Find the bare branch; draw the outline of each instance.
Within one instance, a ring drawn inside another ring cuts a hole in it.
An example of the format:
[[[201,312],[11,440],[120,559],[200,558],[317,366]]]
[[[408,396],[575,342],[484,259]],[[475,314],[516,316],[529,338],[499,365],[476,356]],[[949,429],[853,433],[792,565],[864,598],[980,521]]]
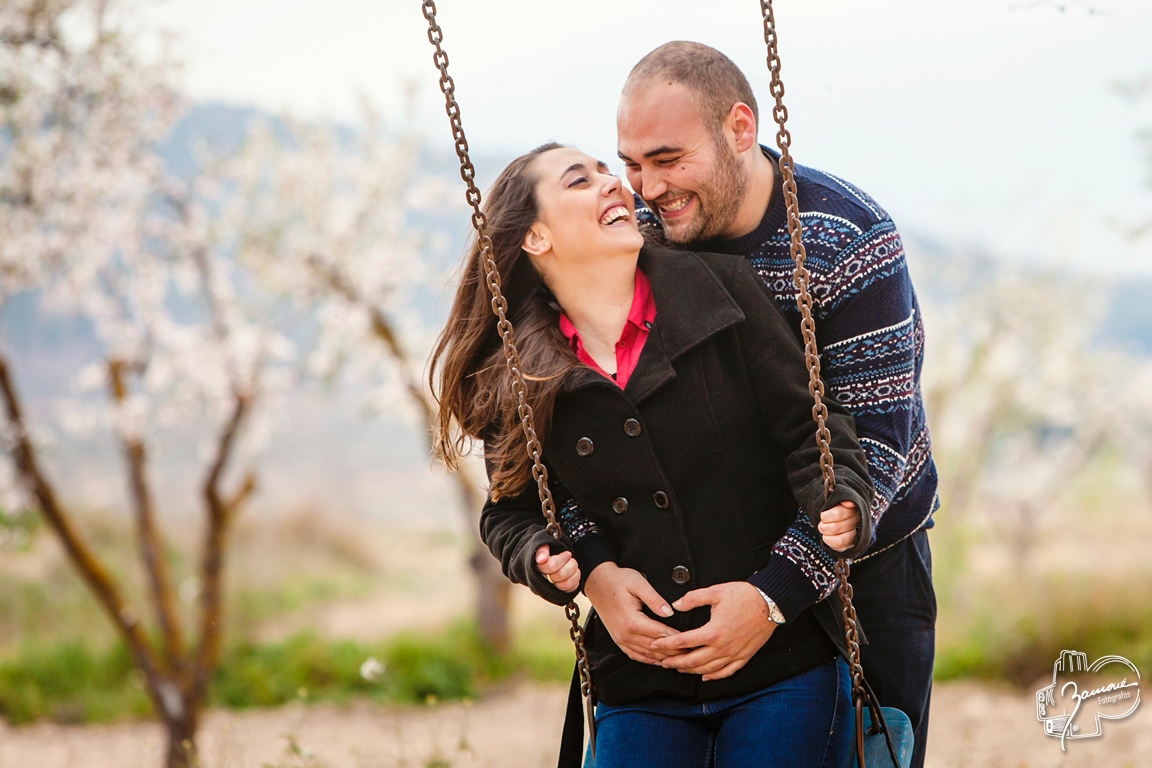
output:
[[[221,480],[233,452],[236,436],[250,406],[249,397],[237,393],[231,415],[219,436],[216,453],[203,487],[203,494],[208,514],[208,522],[201,566],[201,621],[198,653],[191,673],[189,698],[197,706],[203,701],[209,680],[218,663],[221,645],[222,601],[222,570],[224,550],[229,525],[239,503],[248,495],[255,484],[251,474],[231,498],[231,504],[225,501],[220,489]]]
[[[430,402],[417,377],[412,374],[410,360],[392,324],[382,310],[365,299],[335,265],[327,264],[317,256],[311,256],[308,260],[309,265],[326,280],[332,289],[351,303],[364,307],[369,312],[373,333],[385,344],[391,357],[396,361],[399,374],[414,404],[420,409],[422,418],[430,436],[434,423],[434,414]]]
[[[257,485],[257,480],[255,474],[251,471],[246,473],[241,484],[225,502],[225,508],[227,515],[232,516],[242,506],[256,489]]]
[[[130,488],[135,510],[138,537],[166,658],[169,668],[178,671],[183,665],[183,635],[174,586],[164,551],[163,541],[156,522],[151,490],[148,483],[146,468],[147,458],[143,441],[135,435],[124,433],[120,435],[121,448],[129,470]],[[125,362],[118,360],[108,360],[110,396],[117,406],[123,406],[127,396],[127,388],[124,380]]]
[[[43,517],[56,532],[69,557],[117,628],[146,679],[148,690],[159,712],[163,712],[159,692],[164,685],[162,671],[140,625],[138,612],[122,597],[123,592],[76,531],[64,510],[59,504],[52,486],[40,468],[35,449],[28,437],[18,396],[12,384],[4,357],[0,354],[0,392],[5,402],[6,416],[14,442],[11,451],[20,475],[36,496]]]

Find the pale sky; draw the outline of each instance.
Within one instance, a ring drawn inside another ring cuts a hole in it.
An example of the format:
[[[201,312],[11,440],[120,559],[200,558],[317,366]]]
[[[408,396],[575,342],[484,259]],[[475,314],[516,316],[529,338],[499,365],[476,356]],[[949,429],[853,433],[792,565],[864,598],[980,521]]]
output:
[[[1123,97],[1116,85],[1152,77],[1152,4],[1146,0],[973,0],[947,4],[920,0],[777,0],[776,11],[796,161],[828,171],[859,185],[886,207],[903,229],[1017,258],[1152,276],[1152,235],[1134,243],[1122,236],[1123,226],[1152,215],[1152,141],[1140,142],[1140,130],[1152,132],[1152,84],[1140,101]],[[581,0],[438,0],[438,13],[469,141],[476,150],[512,155],[551,139],[574,144],[621,170],[615,158],[615,103],[627,71],[648,51],[667,40],[690,39],[716,46],[743,68],[763,104],[769,99],[758,3],[748,0]],[[433,147],[450,153],[451,142],[418,0],[166,0],[151,17],[177,34],[188,93],[195,99],[249,104],[306,118],[356,119],[359,94],[365,95],[399,126],[408,100],[415,104],[413,119]],[[762,124],[761,141],[772,143],[775,130]],[[480,168],[482,177],[491,178],[499,168]]]

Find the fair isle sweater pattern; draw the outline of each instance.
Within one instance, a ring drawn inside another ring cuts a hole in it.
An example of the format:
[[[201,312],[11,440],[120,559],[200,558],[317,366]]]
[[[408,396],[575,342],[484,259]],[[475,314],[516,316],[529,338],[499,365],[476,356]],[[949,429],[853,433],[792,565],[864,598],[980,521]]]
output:
[[[801,166],[794,167],[823,375],[829,393],[852,413],[876,490],[871,512],[876,523],[874,543],[859,561],[890,547],[930,523],[937,505],[937,480],[920,385],[924,348],[924,329],[898,230],[887,213],[863,191],[834,176]],[[775,546],[766,566],[748,580],[771,597],[789,619],[833,592],[838,584],[834,560],[822,544],[820,535],[801,511],[792,526]],[[800,336],[800,322],[780,176],[777,172],[776,189],[761,224],[750,234],[734,240],[715,240],[692,245],[694,250],[744,254],[758,273]],[[569,510],[564,527],[578,560],[583,549],[598,563],[603,538],[592,520],[578,508]],[[643,225],[659,228],[657,216],[638,199],[637,216]],[[765,148],[765,153],[775,161],[779,155]]]

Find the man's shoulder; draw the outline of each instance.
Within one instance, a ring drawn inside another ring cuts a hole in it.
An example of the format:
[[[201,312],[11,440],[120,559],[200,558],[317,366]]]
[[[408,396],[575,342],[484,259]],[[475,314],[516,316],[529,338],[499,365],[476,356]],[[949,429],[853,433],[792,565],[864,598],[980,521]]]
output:
[[[795,169],[798,202],[801,215],[811,220],[837,220],[862,232],[870,230],[877,226],[892,226],[892,220],[889,214],[874,198],[859,187],[834,174],[804,165],[796,164]],[[768,152],[778,160],[780,154],[767,147]]]
[[[891,216],[873,198],[858,187],[830,173],[802,166],[796,166],[796,176],[798,203],[802,215],[809,217],[826,217],[843,220],[864,232],[880,225],[892,225]]]

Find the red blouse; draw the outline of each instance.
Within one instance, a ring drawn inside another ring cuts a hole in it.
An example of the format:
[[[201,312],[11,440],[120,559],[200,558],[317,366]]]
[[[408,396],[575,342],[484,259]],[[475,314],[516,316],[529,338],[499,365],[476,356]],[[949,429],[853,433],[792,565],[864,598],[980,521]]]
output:
[[[615,346],[617,368],[615,376],[606,373],[585,350],[577,331],[566,315],[562,313],[559,320],[560,329],[576,354],[579,360],[606,377],[611,378],[623,389],[626,385],[628,380],[636,365],[656,315],[656,307],[651,291],[649,280],[641,270],[637,269],[635,276],[634,298],[619,340]]]

